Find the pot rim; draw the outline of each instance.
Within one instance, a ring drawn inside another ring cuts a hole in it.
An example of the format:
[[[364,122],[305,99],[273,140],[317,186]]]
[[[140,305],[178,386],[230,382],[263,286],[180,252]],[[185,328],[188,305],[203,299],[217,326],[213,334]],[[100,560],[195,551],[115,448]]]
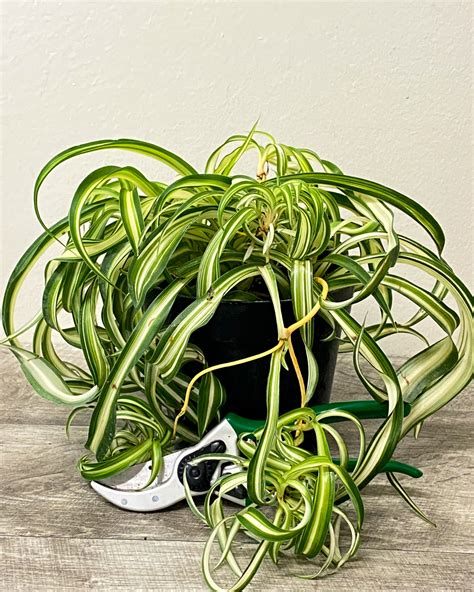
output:
[[[271,298],[263,300],[262,299],[256,300],[241,300],[237,299],[231,300],[222,299],[219,304],[219,306],[224,304],[235,305],[250,304],[255,305],[253,304],[265,305],[272,304]],[[350,286],[333,291],[336,293],[342,293],[346,292],[351,295],[353,294],[353,290]],[[183,300],[194,301],[197,299],[190,296],[184,294],[180,294],[177,296],[177,300],[181,299]],[[279,299],[282,304],[288,304],[293,302],[292,298]]]

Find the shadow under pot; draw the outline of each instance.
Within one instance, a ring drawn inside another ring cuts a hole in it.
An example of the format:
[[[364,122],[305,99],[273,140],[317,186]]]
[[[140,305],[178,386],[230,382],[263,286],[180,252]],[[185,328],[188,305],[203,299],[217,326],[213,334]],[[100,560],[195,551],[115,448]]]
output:
[[[278,342],[273,304],[268,300],[247,301],[223,300],[210,321],[192,334],[190,341],[201,348],[210,366],[249,357],[269,349]],[[261,419],[266,417],[266,388],[270,363],[270,356],[247,363],[215,371],[216,375],[225,387],[227,397],[222,409],[223,414],[233,412],[250,419]],[[327,342],[322,340],[331,334],[332,328],[319,314],[314,317],[314,341],[312,350],[319,366],[319,379],[311,404],[320,404],[329,402],[336,364],[339,342],[337,338]],[[280,414],[300,406],[300,390],[295,371],[288,356],[288,370],[282,368],[280,378]],[[307,366],[305,350],[299,330],[292,335],[292,341],[305,382],[307,381]],[[281,306],[285,326],[289,326],[296,321],[291,300],[281,300]],[[191,303],[190,297],[178,297],[170,313],[170,319],[174,318]],[[350,298],[352,294],[352,289],[344,289],[330,295],[333,300],[340,301]],[[191,377],[203,367],[196,364],[187,364],[186,373]]]

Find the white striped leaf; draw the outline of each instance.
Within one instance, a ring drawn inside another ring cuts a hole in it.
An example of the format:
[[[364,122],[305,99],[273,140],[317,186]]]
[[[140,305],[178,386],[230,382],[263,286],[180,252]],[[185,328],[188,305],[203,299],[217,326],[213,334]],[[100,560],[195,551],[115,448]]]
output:
[[[119,199],[121,216],[126,234],[134,252],[137,254],[141,236],[144,226],[143,214],[137,188],[131,183],[127,181],[121,181],[120,195]]]
[[[291,275],[291,292],[293,309],[296,320],[299,320],[309,313],[314,306],[313,293],[315,287],[313,279],[314,275],[311,260],[294,260]],[[300,333],[304,344],[308,371],[308,376],[306,388],[306,401],[310,401],[316,389],[319,376],[319,369],[317,360],[312,351],[314,339],[314,322],[311,320],[300,328]]]
[[[74,394],[55,368],[48,361],[20,348],[9,346],[9,348],[19,360],[23,373],[34,390],[42,397],[57,403],[75,407],[81,406],[92,401],[97,397],[98,387],[94,386],[88,390],[79,394]]]
[[[158,345],[149,361],[156,365],[163,380],[167,381],[172,379],[178,371],[190,337],[193,332],[204,325],[211,319],[225,294],[244,280],[259,274],[259,269],[254,266],[242,266],[231,270],[220,277],[215,283],[211,292],[189,305],[170,325],[160,340]]]
[[[199,392],[197,409],[198,419],[198,433],[201,438],[204,435],[212,421],[216,418],[219,408],[225,401],[226,396],[224,387],[217,377],[211,372],[204,375],[201,379],[199,386]]]
[[[272,354],[268,379],[266,393],[266,398],[267,414],[261,438],[255,454],[251,460],[248,471],[248,493],[251,500],[256,503],[264,503],[265,499],[266,484],[265,479],[265,469],[267,460],[276,438],[276,427],[279,411],[280,374],[283,355],[283,347]]]
[[[109,371],[109,364],[97,329],[95,317],[96,313],[98,290],[98,286],[95,281],[91,285],[84,296],[78,311],[79,325],[79,334],[81,341],[81,345],[86,361],[94,379],[95,384],[101,387],[106,381]]]
[[[120,387],[129,373],[149,346],[167,317],[173,303],[186,282],[177,280],[160,293],[147,310],[135,328],[112,368],[106,382],[100,392],[99,398],[90,422],[89,435],[86,445],[101,460],[107,451],[114,434],[115,426],[116,400],[120,393]]]
[[[128,273],[128,285],[132,299],[136,307],[141,306],[149,289],[155,285],[158,278],[164,270],[187,230],[191,225],[201,221],[202,219],[214,216],[213,210],[201,208],[186,214],[180,219],[171,223],[165,223],[142,248],[140,252],[133,262]]]
[[[241,210],[235,213],[218,232],[216,232],[203,254],[199,268],[196,292],[198,298],[202,297],[209,289],[220,274],[220,258],[226,246],[243,224],[251,220],[255,215],[254,210],[249,207]]]

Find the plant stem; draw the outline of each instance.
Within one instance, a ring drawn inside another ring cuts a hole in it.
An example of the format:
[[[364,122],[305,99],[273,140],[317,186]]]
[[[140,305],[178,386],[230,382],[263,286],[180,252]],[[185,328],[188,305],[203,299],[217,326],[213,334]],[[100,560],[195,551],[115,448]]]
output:
[[[186,412],[188,407],[192,389],[197,380],[206,374],[213,371],[238,365],[251,362],[262,358],[272,354],[288,344],[291,359],[299,382],[301,394],[301,407],[304,407],[306,403],[306,389],[303,378],[291,340],[291,334],[309,322],[317,313],[320,309],[322,301],[326,299],[328,294],[329,288],[327,282],[318,276],[313,279],[322,286],[321,296],[316,305],[302,318],[288,327],[283,329],[283,336],[274,347],[261,353],[237,360],[219,364],[206,368],[197,373],[188,384],[183,405],[174,422],[173,433],[173,438],[175,437],[179,420]]]

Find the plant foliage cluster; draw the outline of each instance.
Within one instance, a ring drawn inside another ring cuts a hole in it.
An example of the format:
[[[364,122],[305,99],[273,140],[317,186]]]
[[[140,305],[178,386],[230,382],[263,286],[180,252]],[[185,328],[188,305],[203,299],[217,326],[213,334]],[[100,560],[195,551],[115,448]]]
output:
[[[218,479],[201,512],[189,497],[191,508],[213,530],[202,561],[206,580],[213,589],[220,589],[211,570],[210,549],[217,538],[222,558],[236,575],[235,590],[245,588],[267,553],[275,562],[285,548],[311,559],[323,553],[325,560],[317,575],[342,564],[357,551],[363,518],[361,490],[391,458],[399,441],[464,389],[472,375],[472,305],[470,293],[442,257],[444,234],[434,217],[413,199],[375,182],[343,174],[340,169],[311,150],[291,147],[254,128],[248,135],[233,135],[212,153],[202,174],[176,154],[149,143],[129,139],[93,142],[66,150],[51,160],[40,173],[34,191],[35,211],[45,230],[21,258],[11,276],[3,301],[4,344],[14,353],[33,388],[43,397],[72,407],[68,425],[79,410],[92,410],[87,445],[90,452],[78,465],[85,479],[103,479],[141,461],[153,460],[152,481],[159,472],[163,455],[177,443],[195,443],[218,420],[226,389],[208,366],[204,353],[192,342],[193,332],[210,321],[223,299],[253,300],[263,298],[272,300],[279,340],[271,351],[260,353],[271,357],[266,397],[268,411],[263,429],[238,439],[242,457],[229,459],[243,470]],[[341,351],[352,351],[355,370],[368,393],[378,402],[387,402],[387,414],[373,438],[367,443],[362,423],[349,413],[328,411],[358,425],[361,446],[356,460],[350,459],[342,436],[308,407],[318,384],[318,363],[313,353],[315,313],[322,316],[332,329],[331,340],[342,330]],[[134,167],[105,166],[91,172],[74,192],[67,217],[47,228],[39,213],[38,194],[45,180],[58,165],[76,156],[105,149],[126,150],[160,161],[178,174],[171,185],[149,178]],[[22,283],[45,252],[57,241],[63,245],[62,253],[45,264],[41,310],[28,324],[16,329],[13,314]],[[380,345],[387,336],[408,333],[420,342],[420,351],[396,370]],[[301,393],[295,393],[295,411],[279,417],[279,384],[281,371],[297,371]],[[241,530],[260,542],[249,566],[242,571],[231,547]],[[226,517],[221,495],[240,484],[246,484],[250,500],[248,507]],[[431,248],[395,230],[394,211],[417,222],[432,242]],[[370,298],[379,312],[378,323],[363,327],[350,312],[352,306]],[[290,339],[293,331],[301,332],[309,375],[304,382]],[[429,344],[417,327],[428,317],[443,331],[443,338]],[[392,305],[395,298],[403,298],[417,309],[409,319],[395,319]],[[279,303],[283,298],[291,298],[297,325],[285,328]],[[237,166],[248,152],[256,156],[256,177],[239,173]],[[83,352],[85,365],[70,362],[58,340]],[[175,318],[169,318],[175,300],[184,295],[191,297],[189,306]],[[317,452],[313,455],[300,446],[308,429],[316,435]],[[433,280],[430,290],[409,279],[409,267]],[[339,532],[344,523],[352,534],[348,550],[340,549]],[[33,349],[24,348],[19,338],[34,327]],[[344,287],[353,290],[351,297],[339,303],[331,296]],[[194,381],[187,370],[190,362],[202,364],[203,370]],[[356,510],[353,522],[339,504],[347,498]],[[366,374],[362,360],[379,376],[377,383]],[[327,438],[336,442],[339,458],[334,460]],[[407,496],[392,473],[388,478],[402,495]],[[404,417],[405,403],[411,411]]]

